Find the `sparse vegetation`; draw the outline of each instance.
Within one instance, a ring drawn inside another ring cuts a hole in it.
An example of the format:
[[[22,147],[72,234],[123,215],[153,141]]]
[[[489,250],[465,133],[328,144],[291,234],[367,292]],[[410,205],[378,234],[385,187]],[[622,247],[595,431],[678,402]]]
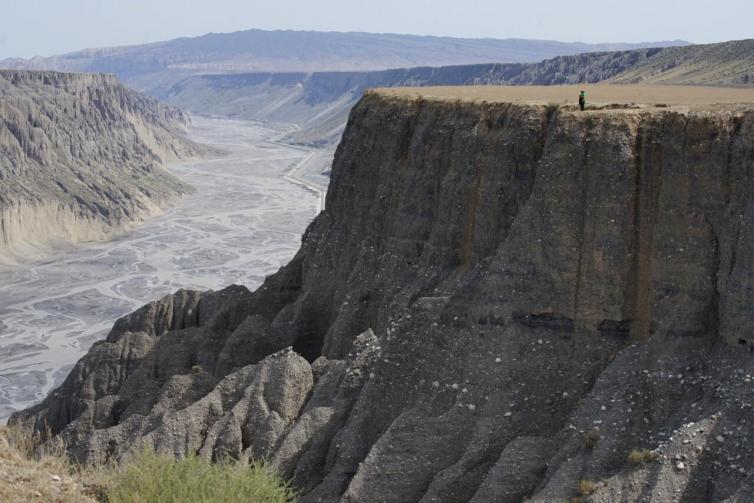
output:
[[[630,464],[634,465],[638,465],[648,463],[654,461],[658,458],[658,454],[651,450],[647,449],[634,449],[629,452],[627,460]]]
[[[1,427],[0,432],[0,501],[11,502],[41,501],[55,503],[91,502],[96,501],[86,495],[83,483],[76,474],[74,468],[68,461],[61,448],[50,448],[43,451],[37,451],[39,437],[23,429],[14,427]]]
[[[582,438],[584,447],[591,450],[595,447],[599,441],[600,437],[598,430],[591,430],[583,434]]]
[[[194,455],[180,460],[146,451],[141,452],[123,464],[93,468],[83,468],[69,462],[61,445],[39,451],[39,437],[20,428],[0,428],[0,501],[11,502],[43,501],[57,503],[101,501],[111,503],[183,503],[189,501],[199,501],[207,503],[220,503],[242,501],[253,503],[285,503],[293,500],[296,494],[289,485],[281,480],[274,471],[263,463],[250,464],[229,462],[211,463]]]
[[[116,475],[109,496],[109,503],[135,503],[150,502],[179,503],[190,501],[215,502],[219,503],[243,501],[251,503],[281,503],[292,501],[295,495],[292,489],[286,484],[268,467],[261,463],[246,464],[229,462],[211,463],[194,455],[178,461],[170,457],[157,455],[149,451],[144,451],[126,463]]]
[[[591,480],[583,479],[578,482],[578,492],[580,496],[588,496],[594,493],[598,488],[599,484]]]
[[[194,374],[200,374],[202,371],[202,367],[199,365],[193,365],[191,369],[191,372]]]

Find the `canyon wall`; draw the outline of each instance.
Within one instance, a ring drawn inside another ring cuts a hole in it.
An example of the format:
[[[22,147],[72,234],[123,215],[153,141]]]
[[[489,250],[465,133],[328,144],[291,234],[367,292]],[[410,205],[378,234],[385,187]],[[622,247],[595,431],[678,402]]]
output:
[[[369,92],[353,110],[334,163],[325,209],[309,226],[297,256],[253,293],[239,285],[217,292],[178,291],[118,321],[106,339],[95,344],[62,384],[42,403],[10,419],[63,438],[72,456],[87,463],[123,459],[144,445],[172,455],[268,459],[301,490],[303,502],[479,502],[562,501],[578,495],[584,501],[751,501],[754,434],[751,294],[754,283],[754,112],[744,110],[622,109],[576,113],[554,107],[398,97]]]
[[[191,189],[161,167],[165,161],[190,158],[203,150],[185,138],[188,117],[183,113],[123,87],[110,75],[73,74],[0,70],[0,254],[6,260],[21,256],[28,257],[41,252],[46,246],[60,242],[99,239],[158,212],[172,200]]]
[[[556,85],[606,82],[626,84],[644,83],[749,87],[754,83],[754,40],[740,40],[713,44],[667,47],[639,48],[609,52],[584,51],[580,54],[561,55],[535,63],[515,62],[398,68],[379,71],[350,71],[219,73],[212,74],[178,75],[171,82],[161,76],[150,86],[149,78],[128,81],[138,89],[146,89],[160,99],[196,113],[284,123],[294,122],[301,128],[287,136],[290,141],[309,144],[338,143],[350,109],[366,89],[381,87],[470,85]]]

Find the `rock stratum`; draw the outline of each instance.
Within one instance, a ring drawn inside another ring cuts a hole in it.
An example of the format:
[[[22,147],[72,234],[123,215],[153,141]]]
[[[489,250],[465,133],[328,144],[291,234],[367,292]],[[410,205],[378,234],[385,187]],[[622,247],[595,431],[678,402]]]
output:
[[[555,502],[578,496],[583,501],[750,501],[754,496],[752,316],[754,233],[754,112],[751,106],[607,108],[580,113],[552,106],[490,100],[484,102],[383,91],[367,93],[354,109],[334,163],[326,207],[306,231],[297,256],[253,293],[238,285],[216,292],[179,291],[119,320],[105,340],[95,344],[62,385],[37,406],[14,415],[10,421],[49,430],[68,444],[71,455],[85,463],[121,459],[145,445],[179,457],[193,451],[209,458],[267,458],[302,491],[301,501],[384,502]]]
[[[123,87],[110,75],[78,74],[0,70],[0,257],[6,259],[37,254],[45,246],[59,242],[99,239],[160,211],[167,203],[191,189],[162,168],[163,161],[190,158],[202,150],[185,138],[188,117],[184,113]]]

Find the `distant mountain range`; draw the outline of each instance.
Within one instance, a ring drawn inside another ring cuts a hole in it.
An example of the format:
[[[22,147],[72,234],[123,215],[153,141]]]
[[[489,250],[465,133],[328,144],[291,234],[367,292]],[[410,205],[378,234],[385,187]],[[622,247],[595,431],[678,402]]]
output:
[[[46,58],[0,60],[0,67],[114,73],[129,86],[196,113],[296,124],[300,129],[288,139],[296,142],[326,144],[338,141],[349,110],[364,90],[371,87],[488,84],[494,85],[561,84],[605,82],[626,83],[661,83],[736,86],[754,85],[754,39],[692,46],[682,41],[635,44],[589,44],[517,39],[467,39],[386,34],[248,30],[226,34],[215,34],[136,46],[87,50]]]
[[[114,73],[127,82],[138,75],[160,73],[169,70],[180,72],[235,72],[240,71],[291,72],[377,70],[390,68],[502,62],[534,62],[557,56],[596,51],[608,51],[686,45],[685,41],[669,41],[634,44],[616,43],[591,44],[519,39],[477,39],[389,34],[300,31],[267,31],[254,29],[224,34],[211,34],[142,45],[84,50],[56,56],[27,59],[11,59],[0,61],[0,67],[9,68]]]
[[[557,57],[535,63],[486,64],[412,68],[370,72],[262,73],[209,74],[189,76],[154,94],[160,99],[200,114],[218,115],[274,122],[295,122],[302,128],[288,139],[305,143],[329,143],[338,141],[350,108],[366,88],[379,87],[438,85],[549,85],[604,82],[623,83],[657,83],[724,86],[754,86],[754,39],[714,44],[664,48],[646,48],[628,51],[589,53]]]

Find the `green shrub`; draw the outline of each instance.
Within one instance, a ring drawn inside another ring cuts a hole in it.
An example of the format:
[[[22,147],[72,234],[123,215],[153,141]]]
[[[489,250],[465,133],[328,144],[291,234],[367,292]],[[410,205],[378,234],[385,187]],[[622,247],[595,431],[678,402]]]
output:
[[[268,467],[261,463],[248,464],[241,462],[235,463],[229,462],[211,463],[197,456],[193,456],[178,460],[144,451],[125,463],[114,476],[108,496],[109,503],[183,503],[187,502],[206,503],[244,502],[253,503],[282,503],[292,501],[296,495],[288,484],[284,482]]]

